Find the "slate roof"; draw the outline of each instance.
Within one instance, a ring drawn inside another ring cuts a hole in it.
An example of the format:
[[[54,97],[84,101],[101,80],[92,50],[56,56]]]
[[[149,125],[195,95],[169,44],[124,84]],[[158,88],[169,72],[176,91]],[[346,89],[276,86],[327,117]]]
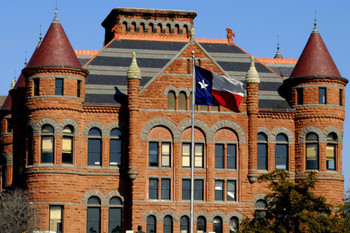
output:
[[[150,41],[143,40],[114,40],[108,45],[92,60],[84,67],[90,71],[86,81],[86,95],[85,102],[93,104],[114,104],[118,103],[122,104],[126,99],[127,89],[127,83],[126,74],[131,62],[131,56],[132,52],[136,52],[138,65],[141,71],[142,77],[140,85],[141,90],[168,65],[172,59],[177,56],[188,43],[182,42]],[[256,67],[261,79],[259,94],[260,98],[259,105],[260,108],[275,109],[282,110],[291,108],[285,99],[278,94],[278,89],[282,84],[284,79],[288,78],[294,67],[294,64],[273,64],[269,67],[262,63],[256,62]],[[244,82],[246,74],[250,66],[250,62],[251,56],[243,50],[234,44],[214,43],[198,43],[205,53],[220,66],[224,73],[228,76]]]

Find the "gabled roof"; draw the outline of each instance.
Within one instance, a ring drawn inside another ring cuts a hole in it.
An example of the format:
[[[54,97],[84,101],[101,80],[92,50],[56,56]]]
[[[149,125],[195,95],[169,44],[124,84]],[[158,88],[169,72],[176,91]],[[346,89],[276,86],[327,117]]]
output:
[[[336,66],[324,42],[323,41],[315,23],[315,27],[309,38],[309,39],[300,57],[291,75],[291,77],[341,77],[341,75]]]
[[[60,22],[56,15],[48,30],[40,46],[37,50],[33,55],[30,63],[28,63],[27,67],[44,66],[49,66],[72,67],[81,67],[80,63],[68,39]]]
[[[116,39],[112,41],[83,67],[89,70],[89,74],[86,80],[86,93],[85,102],[93,104],[121,104],[126,101],[127,89],[127,83],[126,74],[131,62],[132,52],[136,52],[137,56],[137,62],[140,69],[142,78],[140,84],[140,89],[146,88],[158,75],[163,75],[162,71],[176,59],[182,51],[190,42],[150,41],[142,39],[138,40]],[[234,44],[230,44],[207,40],[198,40],[197,44],[208,56],[215,63],[216,63],[225,74],[230,77],[245,82],[245,77],[250,65],[251,55],[246,52]],[[278,109],[289,109],[290,107],[286,101],[278,93],[278,88],[282,85],[284,78],[273,69],[258,61],[257,60],[256,67],[261,79],[259,94],[260,98],[259,104],[260,108]],[[280,63],[278,67],[287,69],[285,77],[288,77],[295,64],[288,64]]]

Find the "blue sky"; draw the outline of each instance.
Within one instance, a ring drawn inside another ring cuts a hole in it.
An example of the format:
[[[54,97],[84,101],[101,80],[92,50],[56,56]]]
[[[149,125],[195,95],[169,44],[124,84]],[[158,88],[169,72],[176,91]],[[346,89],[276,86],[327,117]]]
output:
[[[103,44],[104,32],[101,23],[113,8],[120,7],[186,10],[198,12],[195,21],[196,37],[205,38],[226,38],[225,28],[231,28],[235,33],[234,43],[254,56],[263,57],[273,57],[276,51],[277,35],[279,38],[282,55],[286,58],[298,58],[302,51],[312,30],[316,11],[318,26],[319,31],[339,70],[343,77],[350,79],[349,53],[350,49],[350,20],[349,16],[350,6],[350,0],[339,0],[335,1],[323,0],[295,0],[291,1],[271,0],[252,0],[248,1],[240,0],[219,0],[215,1],[199,0],[178,0],[174,1],[158,0],[120,0],[116,1],[108,0],[99,1],[93,0],[57,0],[59,18],[74,49],[100,50]],[[25,58],[29,59],[39,39],[40,25],[44,36],[54,16],[56,0],[4,0],[0,10],[0,65],[0,95],[7,95],[10,87],[11,80],[18,77],[24,65]],[[350,187],[350,157],[348,152],[350,147],[349,85],[346,89],[346,119],[344,128],[343,171],[345,178],[346,189]]]

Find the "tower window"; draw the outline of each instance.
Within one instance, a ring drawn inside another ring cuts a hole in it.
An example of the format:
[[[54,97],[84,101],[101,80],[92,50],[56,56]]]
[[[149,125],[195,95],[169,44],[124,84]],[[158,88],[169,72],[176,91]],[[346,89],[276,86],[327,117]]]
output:
[[[332,133],[330,133],[327,137],[326,157],[327,163],[327,170],[335,170],[336,168],[336,154],[337,138],[336,134]]]
[[[319,91],[319,104],[326,104],[326,98],[327,100],[326,95],[326,88],[321,88],[320,86]]]
[[[63,130],[62,150],[62,163],[66,163],[69,164],[73,163],[73,133],[74,131],[72,126],[65,126]]]
[[[303,89],[301,88],[296,89],[297,91],[297,105],[302,105],[303,103]]]
[[[77,82],[77,97],[81,97],[81,82],[79,79]]]
[[[61,78],[56,78],[55,81],[55,95],[63,95],[63,79]]]
[[[341,89],[339,89],[339,105],[342,106],[343,106],[343,90]]]
[[[306,137],[306,170],[313,170],[313,169],[317,170],[318,168],[319,153],[318,150],[318,136],[314,133],[309,133]]]
[[[41,140],[41,163],[54,163],[54,130],[52,126],[50,125],[44,125],[42,128],[41,135],[42,133]]]
[[[40,85],[38,84],[40,84],[39,79],[33,79],[33,83],[34,87],[33,85],[34,96],[38,96],[39,94],[39,89]]]

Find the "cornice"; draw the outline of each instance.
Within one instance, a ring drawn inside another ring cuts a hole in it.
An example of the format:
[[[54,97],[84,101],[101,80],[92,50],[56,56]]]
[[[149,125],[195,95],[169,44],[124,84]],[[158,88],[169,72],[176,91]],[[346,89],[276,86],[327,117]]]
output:
[[[83,105],[83,112],[90,113],[119,113],[120,111],[120,106],[116,105],[111,106],[105,105],[97,106],[99,105]]]
[[[279,112],[261,111],[260,109],[258,116],[258,118],[262,118],[279,119],[294,119],[294,118],[296,114],[295,112]]]

